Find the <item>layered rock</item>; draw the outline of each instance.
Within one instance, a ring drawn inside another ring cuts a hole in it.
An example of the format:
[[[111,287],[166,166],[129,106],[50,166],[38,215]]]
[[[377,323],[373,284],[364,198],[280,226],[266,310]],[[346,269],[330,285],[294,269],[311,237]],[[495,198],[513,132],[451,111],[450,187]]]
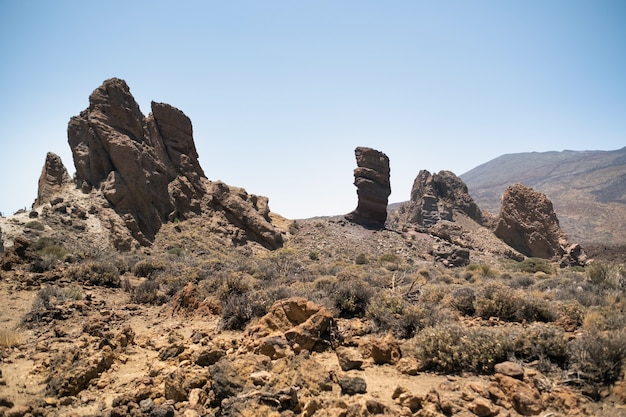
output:
[[[388,198],[391,193],[390,180],[390,173],[389,158],[383,153],[371,148],[363,147],[356,147],[355,152],[357,167],[354,171],[354,175],[355,179],[354,184],[357,188],[358,202],[357,208],[346,216],[349,221],[369,227],[378,228],[384,228],[387,217],[387,210]]]
[[[526,256],[550,259],[562,257],[565,253],[565,249],[568,245],[566,235],[561,229],[551,201],[542,193],[534,190],[530,187],[520,184],[515,184],[508,187],[503,194],[498,222],[495,231],[495,235],[512,247]],[[580,256],[583,250],[573,248],[569,251],[574,256]]]
[[[414,181],[409,202],[400,207],[400,222],[420,225],[428,229],[442,220],[453,221],[455,211],[459,211],[464,213],[479,224],[483,222],[482,212],[469,194],[468,189],[464,182],[451,171],[441,171],[433,175],[426,170],[421,170]]]
[[[41,174],[38,181],[38,186],[37,197],[34,203],[34,206],[42,205],[51,201],[56,195],[62,191],[63,187],[72,183],[72,181],[60,157],[52,152],[47,152],[46,159]]]
[[[201,214],[209,217],[218,214],[218,229],[245,239],[255,240],[269,248],[279,247],[282,243],[282,235],[271,225],[266,198],[249,195],[242,189],[208,181],[199,163],[194,141],[191,121],[183,112],[167,104],[151,102],[152,112],[146,117],[142,114],[127,85],[123,80],[113,78],[106,81],[91,94],[88,108],[70,120],[68,127],[68,139],[75,163],[77,186],[85,192],[97,191],[103,196],[115,214],[109,213],[105,207],[99,214],[109,229],[119,237],[113,240],[119,249],[129,249],[132,245],[123,229],[129,230],[132,238],[143,245],[150,245],[162,224],[175,219],[183,220]]]

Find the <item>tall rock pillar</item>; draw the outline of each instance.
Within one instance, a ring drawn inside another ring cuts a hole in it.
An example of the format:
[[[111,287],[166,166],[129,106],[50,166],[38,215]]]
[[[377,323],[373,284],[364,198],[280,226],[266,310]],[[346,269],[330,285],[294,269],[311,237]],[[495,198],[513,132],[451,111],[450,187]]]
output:
[[[390,181],[390,173],[389,158],[383,153],[374,149],[365,147],[356,147],[355,152],[357,167],[354,171],[354,175],[355,179],[354,184],[357,188],[358,202],[357,208],[345,217],[350,221],[368,227],[383,229],[385,224],[387,217],[387,210],[388,198],[391,192]]]

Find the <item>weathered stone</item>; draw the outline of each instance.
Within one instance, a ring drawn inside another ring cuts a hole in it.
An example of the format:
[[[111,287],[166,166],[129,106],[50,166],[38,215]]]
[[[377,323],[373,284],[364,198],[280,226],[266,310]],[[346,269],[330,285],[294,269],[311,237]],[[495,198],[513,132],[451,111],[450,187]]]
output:
[[[563,245],[567,243],[565,234],[561,229],[551,201],[542,193],[520,184],[515,184],[508,187],[503,194],[498,223],[494,233],[507,244],[526,256],[550,259],[555,257],[560,258],[564,253]]]
[[[444,242],[433,247],[433,255],[436,261],[442,262],[445,266],[452,267],[468,266],[470,262],[470,250],[463,248]]]
[[[331,333],[334,319],[330,311],[303,298],[296,297],[278,301],[270,309],[267,314],[263,317],[253,326],[249,328],[246,332],[250,342],[246,345],[248,350],[261,354],[266,354],[273,358],[282,357],[281,352],[284,352],[283,338],[288,342],[292,349],[297,350],[303,349],[311,351],[320,351],[325,349],[330,345]]]
[[[347,219],[355,223],[365,226],[379,229],[384,228],[387,217],[387,210],[388,198],[391,192],[389,158],[383,153],[373,149],[364,147],[357,147],[355,151],[357,167],[354,171],[354,175],[355,179],[354,184],[357,188],[358,202],[357,208],[346,216]]]
[[[269,360],[266,356],[249,354],[234,357],[224,356],[215,364],[209,367],[213,390],[217,401],[236,396],[240,393],[247,387],[254,387],[250,378],[251,373],[268,370]]]
[[[365,380],[360,377],[356,377],[344,376],[338,379],[338,384],[340,385],[342,394],[349,395],[363,394],[367,392],[367,386]]]
[[[208,346],[208,347],[198,352],[195,357],[195,361],[196,365],[203,366],[209,366],[215,364],[221,357],[225,356],[226,352],[222,349],[218,347],[214,346]]]
[[[468,189],[464,182],[451,171],[441,171],[434,175],[425,170],[421,170],[414,181],[409,201],[401,206],[399,210],[399,223],[404,224],[415,224],[428,228],[443,220],[454,221],[454,211],[459,211],[464,213],[479,224],[483,222],[482,212],[469,194]]]
[[[402,356],[398,341],[392,335],[387,335],[383,338],[379,339],[373,339],[370,348],[370,355],[376,364],[396,364]]]
[[[64,186],[73,183],[60,157],[52,152],[48,152],[46,158],[38,183],[37,197],[33,205],[38,206],[49,202],[62,190]]]
[[[517,379],[523,379],[524,375],[524,370],[521,364],[509,361],[504,361],[506,362],[499,363],[494,366],[495,373],[500,373],[511,377]]]
[[[363,363],[363,358],[361,354],[358,350],[354,348],[343,347],[339,347],[335,350],[338,360],[340,366],[343,371],[347,371],[355,369],[360,369]]]

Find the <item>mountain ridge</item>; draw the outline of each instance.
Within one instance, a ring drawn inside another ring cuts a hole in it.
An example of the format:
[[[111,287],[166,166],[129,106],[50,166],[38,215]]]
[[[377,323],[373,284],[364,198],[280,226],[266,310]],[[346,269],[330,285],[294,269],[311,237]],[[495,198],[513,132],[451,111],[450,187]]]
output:
[[[496,214],[499,210],[500,198],[506,186],[516,183],[522,183],[546,194],[553,202],[562,227],[573,240],[588,243],[608,243],[623,244],[626,240],[626,147],[611,151],[571,151],[529,152],[503,155],[476,167],[460,176],[467,185],[470,193],[481,208]]]

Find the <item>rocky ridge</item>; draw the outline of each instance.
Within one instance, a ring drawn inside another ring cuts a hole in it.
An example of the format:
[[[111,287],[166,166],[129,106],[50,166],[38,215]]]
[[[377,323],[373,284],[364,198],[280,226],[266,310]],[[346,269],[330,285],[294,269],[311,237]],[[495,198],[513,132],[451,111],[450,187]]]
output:
[[[152,102],[150,114],[146,117],[142,114],[127,85],[122,79],[108,79],[90,95],[88,108],[70,120],[68,127],[68,139],[72,152],[76,169],[75,186],[93,197],[88,208],[68,208],[69,213],[78,212],[78,216],[96,214],[110,234],[113,246],[121,250],[129,250],[137,245],[150,246],[162,224],[201,215],[207,218],[217,232],[231,236],[234,242],[252,240],[270,248],[281,247],[282,235],[271,223],[267,198],[248,194],[245,190],[208,180],[199,164],[198,156],[193,139],[191,121],[179,110],[167,104]],[[61,173],[66,171],[59,158],[49,155],[42,174],[36,206],[47,203],[67,180]]]

